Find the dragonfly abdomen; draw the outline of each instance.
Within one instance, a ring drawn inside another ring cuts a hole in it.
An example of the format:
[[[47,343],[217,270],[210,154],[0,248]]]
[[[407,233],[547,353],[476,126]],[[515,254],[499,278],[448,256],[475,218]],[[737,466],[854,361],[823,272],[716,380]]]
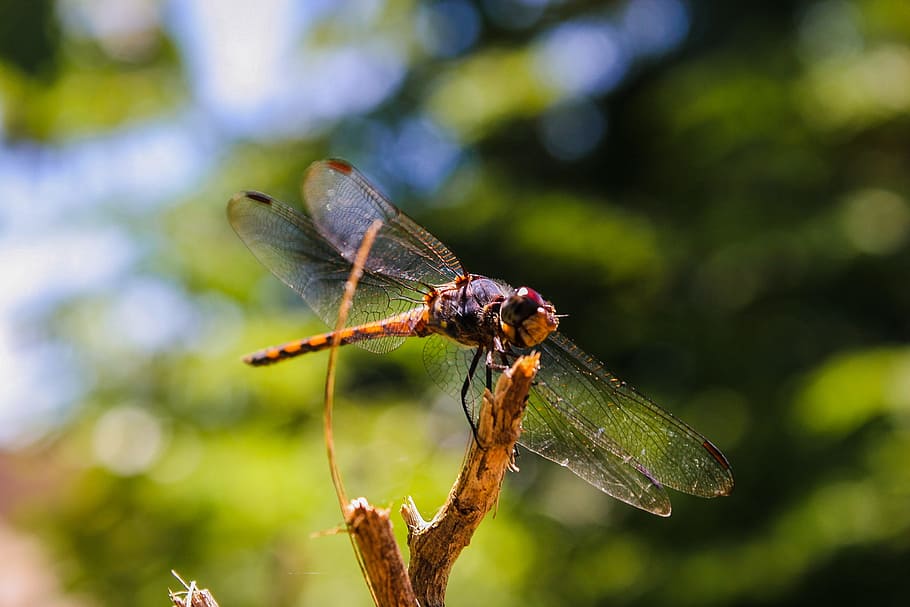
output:
[[[424,330],[427,316],[426,308],[418,308],[396,316],[378,321],[346,328],[338,331],[339,346],[374,339],[380,339],[386,337],[398,337],[421,336],[426,334]],[[243,357],[244,362],[253,366],[267,365],[304,354],[319,351],[332,347],[337,332],[327,332],[313,336],[266,348]]]

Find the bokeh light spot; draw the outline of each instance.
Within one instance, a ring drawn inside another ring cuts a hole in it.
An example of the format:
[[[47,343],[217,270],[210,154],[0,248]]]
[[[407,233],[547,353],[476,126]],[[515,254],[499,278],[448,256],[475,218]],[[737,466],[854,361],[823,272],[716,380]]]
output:
[[[473,46],[480,33],[480,18],[475,7],[462,0],[447,0],[420,7],[417,18],[417,36],[424,49],[431,55],[447,58],[457,56]]]
[[[629,67],[629,59],[622,45],[616,28],[606,20],[592,20],[571,21],[560,25],[545,35],[537,50],[537,66],[541,78],[556,89],[571,94],[583,94],[604,93],[613,89],[625,75]]]
[[[587,100],[578,99],[573,101],[557,105],[541,116],[538,128],[539,135],[548,152],[556,158],[565,161],[578,160],[593,151],[603,138],[606,131],[606,118],[595,104]]]
[[[798,33],[799,49],[806,60],[812,62],[832,57],[840,57],[858,53],[862,50],[863,40],[858,27],[859,16],[855,4],[842,0],[829,0],[810,4],[801,18]]]
[[[164,281],[148,278],[139,278],[124,287],[118,295],[107,319],[110,335],[117,335],[118,340],[125,341],[136,349],[146,352],[154,352],[172,349],[185,343],[193,338],[200,323],[195,310],[188,298],[173,286]]]
[[[910,205],[900,196],[892,192],[879,189],[867,189],[855,193],[848,198],[843,207],[842,218],[843,229],[850,243],[859,251],[870,254],[885,255],[894,252],[906,243],[910,230]]]
[[[135,405],[121,405],[106,412],[98,419],[93,430],[92,443],[94,457],[99,464],[118,475],[131,476],[144,472],[153,464],[161,454],[164,443],[164,433],[160,421],[143,408]]]
[[[689,17],[686,7],[678,0],[632,0],[627,5],[621,19],[621,25],[629,43],[637,54],[646,55],[658,55],[676,47],[684,40],[689,28]]]

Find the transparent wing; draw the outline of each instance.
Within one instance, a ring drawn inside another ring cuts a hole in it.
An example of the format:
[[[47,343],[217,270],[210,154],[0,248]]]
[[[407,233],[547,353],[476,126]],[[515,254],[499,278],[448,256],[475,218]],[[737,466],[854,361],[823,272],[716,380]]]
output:
[[[686,493],[704,497],[713,497],[729,494],[733,487],[733,475],[728,462],[719,450],[703,436],[608,372],[600,362],[596,361],[559,333],[554,333],[538,347],[541,352],[541,368],[531,395],[537,412],[552,411],[546,415],[564,420],[548,426],[567,425],[577,430],[589,443],[595,445],[606,466],[615,464],[616,458],[609,455],[628,455],[661,484]],[[578,453],[569,453],[569,459],[578,457]],[[586,442],[577,446],[589,446]]]
[[[577,421],[566,414],[566,409],[552,406],[549,402],[541,398],[538,388],[532,387],[528,407],[523,420],[523,431],[519,442],[530,450],[573,471],[578,476],[609,495],[626,503],[661,516],[669,516],[671,509],[670,501],[665,490],[643,465],[623,450],[608,437],[591,433],[588,425],[573,423]]]
[[[256,192],[242,192],[235,195],[228,204],[228,218],[235,231],[258,260],[283,282],[299,294],[321,319],[329,325],[334,326],[346,282],[351,270],[351,263],[324,238],[310,217],[264,194]],[[367,271],[359,283],[354,298],[348,324],[353,325],[379,320],[414,307],[421,297],[420,286],[373,271]],[[357,343],[363,347],[374,352],[385,352],[399,346],[404,337],[386,337]]]
[[[529,403],[523,422],[523,429],[519,443],[534,452],[571,470],[577,475],[599,489],[619,500],[658,515],[667,516],[671,510],[670,502],[665,490],[641,464],[602,434],[598,435],[590,431],[590,425],[573,423],[572,416],[567,414],[565,403],[555,407],[542,397],[537,387],[532,387]],[[439,336],[431,336],[424,347],[424,359],[428,372],[442,389],[459,399],[464,380],[467,376],[474,350]],[[485,371],[481,363],[472,379],[467,396],[468,407],[475,422],[478,416],[480,397],[485,386]]]
[[[468,373],[470,365],[475,349],[464,346],[455,341],[439,335],[431,335],[425,339],[423,354],[425,368],[432,379],[441,389],[461,402],[461,390]],[[481,361],[470,384],[466,399],[466,403],[471,415],[472,419],[476,420],[479,413],[479,407],[485,386],[485,370]]]
[[[354,167],[342,160],[332,159],[313,163],[308,169],[302,185],[303,196],[317,229],[345,259],[353,260],[365,232],[376,218],[384,223],[376,238],[364,267],[369,271],[431,286],[440,286],[465,274],[461,263],[451,251],[431,234],[399,210],[371,185]]]

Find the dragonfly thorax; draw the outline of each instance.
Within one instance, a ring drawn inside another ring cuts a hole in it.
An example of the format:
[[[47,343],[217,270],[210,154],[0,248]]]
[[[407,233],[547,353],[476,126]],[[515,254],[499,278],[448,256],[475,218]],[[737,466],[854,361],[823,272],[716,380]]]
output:
[[[473,346],[481,346],[489,349],[499,336],[499,308],[510,290],[498,282],[481,276],[470,275],[437,288],[426,296],[427,314],[427,328],[430,332],[439,333],[466,345]]]

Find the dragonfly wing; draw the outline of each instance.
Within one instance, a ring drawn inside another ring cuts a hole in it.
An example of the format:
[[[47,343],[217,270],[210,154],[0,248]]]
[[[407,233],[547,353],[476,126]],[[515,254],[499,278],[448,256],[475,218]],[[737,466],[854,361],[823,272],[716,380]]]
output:
[[[585,442],[578,442],[577,447],[596,447],[593,452],[602,459],[602,467],[617,467],[617,455],[627,454],[661,484],[686,493],[704,497],[714,497],[729,494],[733,487],[733,475],[728,462],[721,452],[703,436],[611,374],[600,364],[559,333],[555,333],[537,347],[541,350],[541,367],[534,390],[539,412],[549,407],[550,426],[569,426],[582,434]],[[568,459],[581,456],[578,448],[575,453],[567,454]],[[592,459],[584,453],[584,460]]]
[[[523,429],[519,442],[531,451],[568,468],[583,479],[617,499],[656,514],[667,516],[671,510],[669,499],[663,487],[651,477],[643,466],[615,445],[605,450],[604,439],[596,442],[589,437],[589,427],[573,425],[562,409],[553,407],[541,394],[538,388],[532,387],[529,406],[523,420]],[[475,350],[461,345],[454,341],[440,336],[430,336],[424,348],[424,361],[429,374],[442,389],[460,401],[462,388]],[[485,384],[485,370],[482,362],[473,375],[466,397],[467,406],[475,423],[479,412],[479,405]]]
[[[427,231],[399,210],[369,183],[360,172],[345,161],[332,159],[313,163],[308,169],[302,184],[303,197],[318,230],[347,260],[353,260],[365,232],[377,218],[384,223],[377,235],[365,265],[367,270],[413,282],[436,286],[452,281],[465,274],[461,263],[449,249]]]
[[[334,326],[343,295],[344,285],[351,271],[351,263],[337,251],[333,245],[325,240],[310,217],[264,194],[256,192],[241,192],[232,197],[228,205],[228,216],[232,227],[258,260],[283,282],[299,294],[321,319],[329,325]],[[400,281],[372,272],[366,272],[359,283],[354,298],[349,321],[350,325],[379,320],[413,307],[414,300],[421,296]],[[403,337],[386,337],[357,343],[368,350],[379,352],[391,350],[403,341]]]
[[[664,488],[649,473],[647,469],[616,445],[606,446],[604,440],[598,440],[591,436],[586,427],[568,423],[563,411],[552,406],[541,394],[539,388],[532,388],[528,408],[522,422],[522,434],[518,442],[530,450],[573,471],[578,476],[609,495],[626,503],[661,516],[669,516],[671,509],[670,501]]]
[[[426,338],[423,353],[424,364],[427,372],[437,385],[441,389],[461,402],[461,391],[469,371],[471,361],[477,349],[465,346],[451,339],[438,335],[432,335]],[[485,386],[485,375],[483,360],[478,365],[472,378],[465,398],[465,402],[471,414],[471,418],[476,421],[479,414],[479,407]]]

